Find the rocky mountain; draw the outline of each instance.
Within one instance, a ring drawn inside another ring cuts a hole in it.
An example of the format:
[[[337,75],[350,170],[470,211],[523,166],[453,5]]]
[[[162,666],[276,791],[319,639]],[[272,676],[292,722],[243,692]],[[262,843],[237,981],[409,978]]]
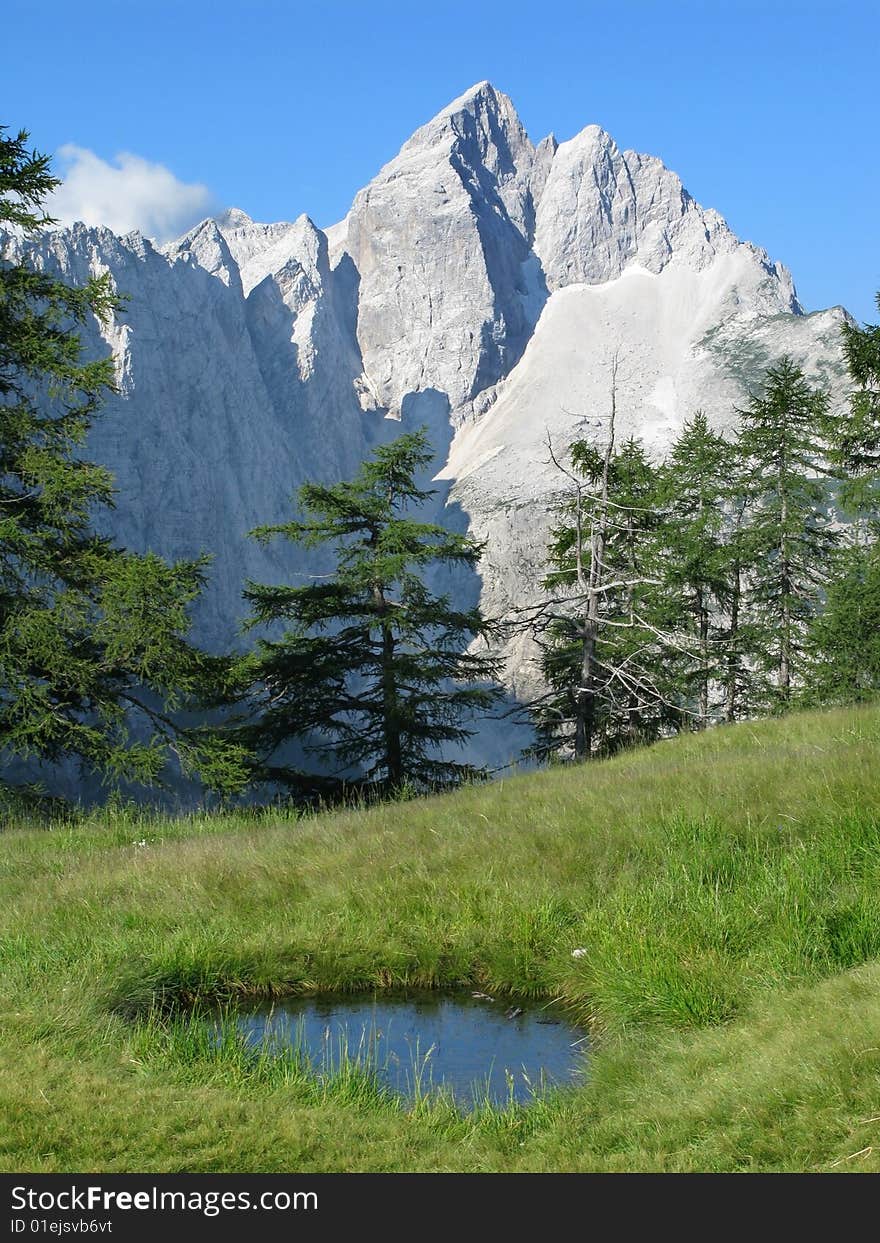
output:
[[[175,557],[213,553],[211,583],[197,619],[202,640],[216,647],[235,639],[243,579],[272,580],[315,571],[314,566],[281,547],[261,548],[244,538],[248,529],[289,515],[289,499],[303,480],[346,478],[374,445],[406,428],[428,424],[436,447],[437,510],[449,524],[489,541],[479,575],[454,587],[496,615],[528,599],[542,572],[548,500],[560,486],[546,449],[548,436],[561,452],[575,436],[602,435],[608,412],[611,358],[617,355],[621,433],[636,432],[660,455],[684,420],[701,407],[717,427],[727,428],[765,366],[787,353],[841,398],[843,371],[838,340],[843,308],[803,314],[789,272],[755,245],[737,239],[717,212],[700,207],[660,160],[620,148],[595,124],[561,144],[551,135],[534,147],[507,97],[483,81],[422,127],[356,197],[345,220],[324,232],[303,214],[291,223],[260,224],[235,208],[160,249],[136,232],[123,237],[79,224],[25,244],[32,259],[77,282],[105,270],[128,300],[124,312],[91,343],[116,355],[120,390],[93,431],[90,453],[115,471],[120,497],[111,528],[126,545]],[[508,682],[513,693],[526,692],[536,680],[527,645],[520,642],[508,650]]]

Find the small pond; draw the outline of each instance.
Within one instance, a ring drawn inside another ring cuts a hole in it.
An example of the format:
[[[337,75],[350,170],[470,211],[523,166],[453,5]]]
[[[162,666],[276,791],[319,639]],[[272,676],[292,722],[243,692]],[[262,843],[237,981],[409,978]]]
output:
[[[453,993],[421,992],[401,994],[370,994],[300,998],[235,1012],[234,1019],[251,1044],[291,1047],[307,1058],[316,1074],[333,1073],[347,1057],[375,1071],[381,1083],[408,1100],[442,1088],[463,1110],[488,1101],[497,1106],[528,1102],[547,1089],[576,1081],[584,1073],[587,1036],[560,1011],[543,1002],[488,996],[479,992]]]

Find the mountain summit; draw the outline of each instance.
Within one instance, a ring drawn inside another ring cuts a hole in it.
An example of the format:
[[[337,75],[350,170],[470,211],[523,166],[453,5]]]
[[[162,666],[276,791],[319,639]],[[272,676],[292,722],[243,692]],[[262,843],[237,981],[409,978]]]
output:
[[[491,616],[524,602],[542,574],[548,498],[559,485],[546,450],[548,434],[562,451],[575,436],[600,435],[608,408],[610,358],[619,357],[618,404],[621,434],[639,434],[660,454],[686,418],[702,407],[716,427],[729,426],[765,367],[786,353],[833,388],[843,374],[839,345],[840,308],[804,316],[789,273],[758,247],[735,237],[720,215],[695,203],[675,174],[654,157],[621,149],[595,124],[561,144],[551,135],[534,146],[507,95],[481,81],[420,127],[356,198],[343,222],[322,231],[304,214],[288,222],[258,223],[238,208],[203,223],[160,251],[143,238],[75,225],[25,244],[31,260],[80,283],[92,272],[108,270],[128,305],[111,325],[91,328],[94,347],[115,351],[120,388],[94,432],[89,452],[116,472],[120,496],[112,533],[137,551],[152,548],[171,558],[212,552],[211,582],[198,619],[202,641],[228,645],[242,614],[240,591],[245,577],[268,581],[311,569],[246,540],[248,529],[282,520],[301,481],[349,477],[373,446],[405,426],[429,425],[437,453],[438,516],[489,541],[479,577],[455,586],[464,599],[479,594]],[[527,649],[515,645],[509,652],[509,686],[524,689],[535,677]]]

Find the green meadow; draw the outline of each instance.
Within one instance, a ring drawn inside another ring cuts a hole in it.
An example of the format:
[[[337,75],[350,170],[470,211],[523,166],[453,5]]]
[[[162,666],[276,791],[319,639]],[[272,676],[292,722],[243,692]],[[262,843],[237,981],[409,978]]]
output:
[[[169,820],[121,807],[49,823],[7,822],[0,836],[0,1168],[9,1171],[877,1171],[880,1157],[880,709],[870,706],[739,724],[671,740],[600,763],[553,768],[435,797],[301,817],[280,812],[195,814]],[[408,987],[468,987],[529,998],[557,998],[593,1035],[588,1077],[582,1084],[523,1106],[463,1113],[431,1094],[402,1103],[354,1063],[317,1079],[299,1058],[252,1051],[229,1028],[219,1041],[208,1034],[203,1007],[236,998]]]

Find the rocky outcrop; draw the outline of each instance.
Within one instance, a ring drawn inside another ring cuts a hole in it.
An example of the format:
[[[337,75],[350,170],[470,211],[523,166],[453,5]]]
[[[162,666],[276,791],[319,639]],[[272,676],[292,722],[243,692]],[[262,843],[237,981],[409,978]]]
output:
[[[535,213],[531,184],[536,154],[509,100],[485,82],[457,100],[412,136],[399,153],[355,199],[350,214],[334,234],[335,252],[349,255],[359,275],[357,334],[366,372],[378,403],[399,417],[408,395],[430,387],[445,394],[451,411],[459,411],[509,371],[521,354],[542,306],[542,285],[531,249]]]
[[[212,552],[211,585],[197,620],[203,640],[217,647],[233,639],[242,611],[240,592],[244,579],[280,579],[315,571],[315,564],[286,548],[261,548],[244,537],[249,528],[289,514],[289,499],[304,479],[347,477],[375,444],[407,426],[429,425],[437,448],[437,511],[451,524],[489,541],[480,574],[454,586],[494,614],[528,598],[542,573],[548,501],[558,486],[547,452],[548,435],[560,451],[576,436],[602,434],[607,413],[610,357],[618,354],[621,430],[641,435],[661,455],[683,420],[702,407],[718,427],[727,427],[766,366],[788,352],[841,397],[843,371],[839,345],[840,308],[804,316],[787,269],[733,234],[716,211],[702,209],[659,159],[620,149],[595,125],[560,145],[552,135],[534,147],[508,98],[484,82],[471,89],[422,127],[356,197],[345,221],[323,232],[302,214],[292,222],[261,224],[234,208],[159,251],[138,233],[122,237],[81,225],[44,235],[26,247],[32,259],[78,282],[94,271],[109,271],[128,305],[109,327],[92,327],[92,348],[114,350],[120,387],[94,431],[89,451],[116,473],[120,497],[111,528],[127,545],[176,557]],[[525,692],[535,681],[526,644],[508,649],[510,687]]]

